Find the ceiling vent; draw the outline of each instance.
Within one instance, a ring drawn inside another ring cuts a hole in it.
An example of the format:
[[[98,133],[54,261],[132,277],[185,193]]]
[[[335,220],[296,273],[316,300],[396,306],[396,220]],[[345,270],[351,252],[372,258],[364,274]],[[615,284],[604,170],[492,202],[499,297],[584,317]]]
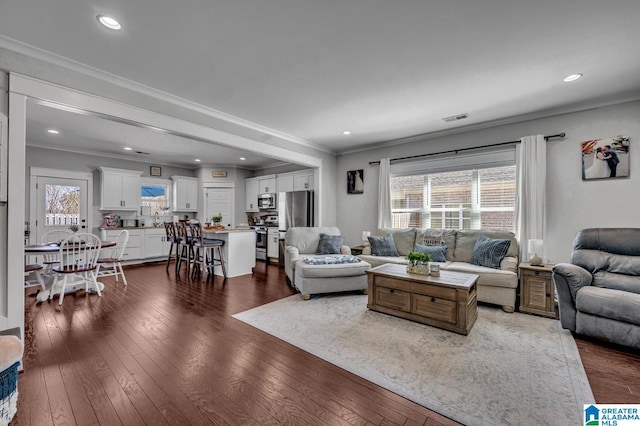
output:
[[[451,122],[461,120],[468,118],[468,114],[466,113],[462,114],[447,117],[443,118],[443,121],[447,122]]]

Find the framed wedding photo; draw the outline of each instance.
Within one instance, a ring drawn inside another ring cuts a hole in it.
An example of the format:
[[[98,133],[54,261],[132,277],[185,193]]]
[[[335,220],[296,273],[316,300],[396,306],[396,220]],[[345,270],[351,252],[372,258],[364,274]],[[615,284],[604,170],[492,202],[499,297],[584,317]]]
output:
[[[364,191],[364,183],[363,168],[358,170],[347,171],[347,194],[362,194]]]
[[[150,176],[161,176],[161,167],[157,166],[150,166]]]
[[[629,137],[620,135],[618,136],[601,139],[588,140],[581,143],[582,169],[582,180],[588,180],[603,179],[624,178],[629,177]]]

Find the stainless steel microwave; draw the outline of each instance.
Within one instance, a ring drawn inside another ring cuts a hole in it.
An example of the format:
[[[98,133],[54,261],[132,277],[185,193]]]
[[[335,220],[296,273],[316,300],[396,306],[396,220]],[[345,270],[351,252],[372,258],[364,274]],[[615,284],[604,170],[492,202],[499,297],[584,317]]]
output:
[[[258,199],[258,209],[271,210],[278,208],[277,207],[276,193],[265,193],[263,194],[259,194]]]

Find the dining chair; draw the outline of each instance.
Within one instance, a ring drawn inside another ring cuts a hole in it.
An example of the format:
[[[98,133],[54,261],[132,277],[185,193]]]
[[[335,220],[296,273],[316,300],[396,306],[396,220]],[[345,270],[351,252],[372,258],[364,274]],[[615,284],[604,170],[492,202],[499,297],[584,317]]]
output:
[[[37,264],[28,264],[24,266],[25,283],[25,287],[41,286],[38,291],[42,290],[46,290],[46,288],[41,272],[44,268],[43,265]],[[26,278],[32,273],[35,279],[35,283],[31,281],[27,281]]]
[[[46,232],[41,238],[40,243],[44,245],[53,244],[58,244],[61,242],[74,235],[73,231],[66,229],[57,229]],[[47,277],[51,275],[53,265],[59,264],[59,252],[52,252],[43,254],[43,261],[42,263],[45,268],[43,274]]]
[[[186,262],[186,267],[187,277],[189,277],[191,265],[193,258],[193,247],[189,225],[182,221],[176,223],[179,252],[177,252],[177,260],[176,273],[179,273],[183,262]]]
[[[176,226],[173,222],[164,222],[164,225],[166,233],[166,241],[170,243],[170,248],[167,259],[166,270],[169,271],[170,262],[172,258],[172,253],[175,245],[176,250],[174,257],[176,261],[176,269],[177,269],[179,245],[179,240],[177,235]]]
[[[93,289],[101,296],[101,291],[96,278],[97,261],[101,248],[101,241],[96,235],[89,233],[77,233],[60,243],[59,255],[60,263],[52,268],[55,275],[55,280],[50,294],[53,294],[59,290],[59,305],[62,305],[66,289],[70,286],[75,288],[83,283],[86,293]]]
[[[115,276],[116,284],[118,281],[118,277],[121,276],[125,286],[128,286],[122,265],[124,252],[128,243],[129,237],[129,233],[126,229],[119,232],[116,238],[116,245],[109,249],[109,256],[105,257],[101,257],[97,259],[97,263],[96,274],[100,277]]]

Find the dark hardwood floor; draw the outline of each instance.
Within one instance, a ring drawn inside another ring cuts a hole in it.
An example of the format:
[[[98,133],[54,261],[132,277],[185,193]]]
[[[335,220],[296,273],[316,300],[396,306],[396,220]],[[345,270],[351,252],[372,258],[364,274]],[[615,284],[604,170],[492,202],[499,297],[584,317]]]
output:
[[[58,424],[99,425],[136,424],[186,424],[399,425],[448,425],[454,422],[230,317],[234,314],[293,294],[282,269],[259,262],[254,275],[228,279],[225,283],[217,276],[213,282],[193,281],[166,272],[163,264],[125,268],[129,285],[115,284],[113,277],[101,279],[107,285],[103,297],[78,292],[76,296],[65,297],[62,309],[57,311],[57,301],[37,305],[34,297],[26,297],[24,373],[19,378],[18,412],[11,424],[36,426]],[[640,403],[640,355],[578,338],[581,356],[598,402]]]

